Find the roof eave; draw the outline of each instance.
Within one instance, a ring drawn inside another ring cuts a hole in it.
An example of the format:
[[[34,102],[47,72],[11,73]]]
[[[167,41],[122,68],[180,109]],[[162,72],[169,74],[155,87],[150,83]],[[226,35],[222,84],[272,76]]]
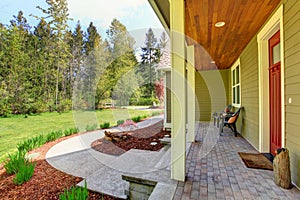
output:
[[[168,35],[169,35],[169,24],[166,22],[170,20],[166,19],[162,13],[162,12],[157,4],[156,0],[148,0],[148,1],[155,13],[159,19],[161,23]]]

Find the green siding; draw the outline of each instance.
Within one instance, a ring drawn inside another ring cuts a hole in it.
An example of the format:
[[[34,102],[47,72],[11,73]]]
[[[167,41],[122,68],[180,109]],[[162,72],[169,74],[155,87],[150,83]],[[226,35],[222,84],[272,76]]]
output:
[[[231,80],[231,71],[229,68],[227,75],[228,73],[228,80],[227,87],[228,97],[227,95],[228,104],[232,104],[232,95]]]
[[[211,104],[209,92],[206,84],[203,78],[199,72],[195,72],[195,80],[196,106],[196,122],[197,120],[202,121],[209,121],[211,117]]]
[[[258,95],[259,95],[258,72],[258,48],[256,38],[255,36],[247,46],[243,52],[240,57],[241,83],[241,103],[244,108],[239,119],[238,128],[242,135],[253,145],[258,149],[259,141],[259,100]]]
[[[300,128],[300,75],[300,28],[300,14],[299,10],[300,6],[300,0],[289,0],[284,2],[284,35],[285,69],[285,79],[286,109],[286,146],[290,152],[291,165],[292,179],[294,183],[300,186],[300,136],[299,132]],[[287,103],[289,98],[292,98],[292,104]]]
[[[166,106],[166,113],[167,111],[166,117],[167,117],[166,121],[167,123],[171,123],[171,73],[172,72],[168,71],[166,73],[166,101],[167,99]]]
[[[224,83],[225,90],[226,94],[226,105],[231,104],[231,89],[229,89],[229,85],[231,84],[231,80],[230,69],[228,70],[221,70],[219,71]]]
[[[207,121],[211,120],[211,116],[213,112],[219,112],[223,110],[228,103],[228,86],[229,82],[228,75],[228,70],[210,70],[206,71],[196,72],[195,78],[196,100],[196,120]]]

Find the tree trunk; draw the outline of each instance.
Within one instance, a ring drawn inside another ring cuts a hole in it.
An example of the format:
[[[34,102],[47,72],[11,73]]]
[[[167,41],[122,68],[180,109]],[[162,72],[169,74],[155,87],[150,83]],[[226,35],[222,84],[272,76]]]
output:
[[[281,152],[277,153],[273,161],[273,166],[275,182],[277,185],[283,188],[287,189],[291,187],[291,177],[290,170],[289,151],[286,149],[282,148]]]

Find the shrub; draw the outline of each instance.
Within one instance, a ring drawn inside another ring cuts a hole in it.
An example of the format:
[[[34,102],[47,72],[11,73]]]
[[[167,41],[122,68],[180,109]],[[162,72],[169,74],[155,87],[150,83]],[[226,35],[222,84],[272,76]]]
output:
[[[85,181],[83,189],[82,187],[73,187],[69,190],[65,190],[63,194],[59,195],[59,199],[62,200],[86,200],[88,198],[88,194],[87,185],[86,181]]]
[[[9,117],[7,116],[11,115],[12,112],[10,107],[9,104],[6,104],[2,103],[1,99],[0,101],[0,116],[3,117]]]
[[[52,100],[51,100],[47,102],[46,105],[48,111],[51,112],[55,111],[56,105],[55,107],[55,102]]]
[[[29,104],[28,113],[31,114],[36,114],[44,112],[46,112],[48,109],[47,103],[46,105],[45,103],[41,101],[36,101],[38,102],[33,102]]]
[[[27,164],[28,162],[28,161],[25,157],[25,153],[27,153],[23,151],[19,151],[13,154],[8,154],[9,158],[8,160],[4,162],[4,167],[6,171],[6,173],[10,175],[11,174],[15,174],[19,171],[20,167]]]
[[[65,100],[61,100],[59,104],[58,104],[56,108],[57,112],[62,112],[67,111],[72,109],[72,101],[68,99],[63,99]]]
[[[118,126],[124,123],[124,120],[118,120],[117,123]]]
[[[19,168],[15,178],[14,177],[13,181],[16,185],[20,185],[24,183],[25,182],[29,181],[33,175],[35,166],[35,163],[27,163],[25,164],[24,162],[24,164],[19,167],[21,168]]]
[[[104,122],[106,123],[100,124],[100,128],[103,129],[109,128],[110,127],[110,123],[108,122]]]
[[[156,98],[152,97],[153,98],[139,98],[138,100],[136,99],[130,99],[130,100],[129,104],[132,105],[138,105],[143,106],[147,105],[147,106],[151,105],[152,107],[154,101],[157,105],[159,102],[160,101]]]
[[[141,117],[139,116],[135,117],[130,118],[133,120],[131,121],[134,121],[136,123],[141,121]]]

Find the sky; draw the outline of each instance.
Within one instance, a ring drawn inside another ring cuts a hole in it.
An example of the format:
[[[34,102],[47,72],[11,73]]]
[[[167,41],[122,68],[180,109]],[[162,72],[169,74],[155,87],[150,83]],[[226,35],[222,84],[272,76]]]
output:
[[[129,32],[140,32],[145,33],[150,27],[153,28],[157,38],[159,37],[163,28],[147,0],[67,0],[70,17],[74,19],[70,24],[73,30],[76,23],[79,19],[84,31],[85,31],[91,21],[93,22],[101,36],[106,37],[105,33],[113,19],[116,18],[124,24]],[[31,14],[39,16],[43,16],[42,12],[35,7],[40,5],[43,9],[48,7],[44,0],[0,0],[0,22],[4,24],[9,24],[11,19],[13,19],[13,15],[17,15],[20,10],[22,10],[26,18],[32,26],[37,26],[38,20],[29,15]]]

